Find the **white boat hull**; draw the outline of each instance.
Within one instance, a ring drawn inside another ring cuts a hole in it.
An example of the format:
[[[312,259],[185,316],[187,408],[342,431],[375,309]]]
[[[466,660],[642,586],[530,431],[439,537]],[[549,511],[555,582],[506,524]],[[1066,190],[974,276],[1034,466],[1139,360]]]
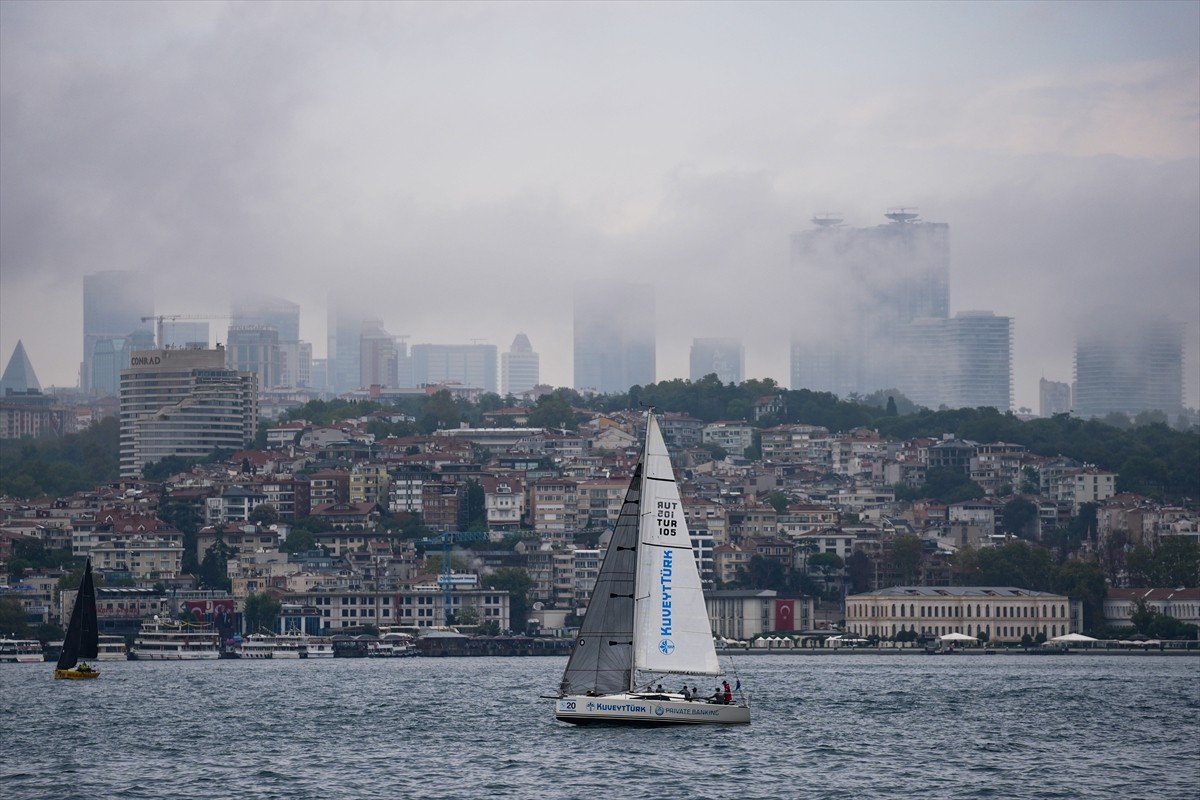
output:
[[[704,700],[685,700],[679,697],[665,697],[661,695],[618,694],[601,696],[570,695],[557,699],[555,715],[558,720],[575,724],[625,724],[648,725],[708,724],[731,725],[750,723],[750,708],[744,705],[711,703]]]
[[[217,660],[220,656],[219,651],[161,652],[135,651],[137,660],[142,661],[180,661],[203,660]]]

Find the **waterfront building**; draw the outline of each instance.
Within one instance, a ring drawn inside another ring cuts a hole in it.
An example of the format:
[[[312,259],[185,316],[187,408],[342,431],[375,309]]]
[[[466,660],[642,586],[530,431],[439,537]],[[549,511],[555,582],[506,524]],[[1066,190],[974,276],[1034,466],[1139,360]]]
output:
[[[846,627],[850,632],[863,636],[893,637],[903,630],[927,637],[936,637],[951,633],[959,633],[975,637],[985,634],[989,642],[1018,643],[1026,635],[1036,638],[1040,632],[1047,639],[1082,629],[1082,601],[1055,594],[1012,587],[953,587],[897,586],[846,597]]]
[[[540,383],[540,373],[539,354],[534,352],[526,334],[518,332],[507,352],[501,355],[501,395],[518,395],[529,392]]]
[[[1147,609],[1192,625],[1200,626],[1200,588],[1108,588],[1103,604],[1104,622],[1108,626],[1121,627],[1133,626],[1131,619],[1139,601],[1144,602]]]
[[[464,388],[471,388],[493,393],[497,391],[497,349],[495,345],[480,344],[460,345],[416,344],[410,347],[413,379],[417,387],[442,384],[454,384]]]
[[[85,275],[83,279],[83,358],[80,370],[80,386],[84,393],[93,396],[117,395],[117,372],[127,364],[107,367],[108,372],[100,387],[96,387],[93,366],[98,343],[108,342],[107,352],[113,352],[112,340],[125,338],[135,331],[149,331],[148,322],[142,320],[154,315],[154,290],[152,277],[135,271],[111,270]]]
[[[626,393],[631,386],[653,384],[656,376],[655,296],[653,286],[616,282],[591,281],[577,284],[574,291],[574,389],[609,394]]]
[[[145,463],[155,463],[168,456],[203,459],[214,450],[240,450],[253,443],[258,423],[258,391],[256,375],[227,369],[223,347],[212,350],[153,350],[137,353],[129,368],[121,371],[120,398],[120,461],[122,478],[138,478]]]
[[[759,635],[775,631],[798,631],[810,628],[814,617],[814,603],[812,598],[780,598],[775,590],[752,590],[717,590],[704,593],[706,609],[715,636],[742,641],[747,641]]]
[[[715,374],[723,384],[739,384],[743,381],[744,369],[744,348],[740,339],[729,338],[695,338],[692,343],[689,361],[689,375],[691,381],[696,382],[710,374]]]
[[[1075,351],[1074,414],[1084,417],[1103,417],[1112,412],[1133,415],[1145,411],[1160,411],[1172,418],[1181,412],[1183,405],[1184,324],[1164,319],[1125,320],[1108,318],[1078,336]]]

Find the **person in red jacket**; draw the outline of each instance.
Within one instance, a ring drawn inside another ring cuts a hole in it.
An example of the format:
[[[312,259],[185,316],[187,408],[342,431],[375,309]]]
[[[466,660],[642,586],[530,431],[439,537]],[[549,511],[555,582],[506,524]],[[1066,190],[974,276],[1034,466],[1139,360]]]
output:
[[[722,682],[724,697],[724,704],[731,704],[733,699],[732,695],[732,691],[730,685],[727,680]]]

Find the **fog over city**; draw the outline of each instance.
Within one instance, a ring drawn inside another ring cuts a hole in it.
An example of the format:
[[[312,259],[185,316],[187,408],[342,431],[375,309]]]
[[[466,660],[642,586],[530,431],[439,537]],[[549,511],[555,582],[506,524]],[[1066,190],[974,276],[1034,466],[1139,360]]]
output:
[[[348,294],[409,344],[485,341],[504,351],[521,331],[541,355],[542,381],[572,385],[572,297],[576,281],[618,278],[656,286],[658,380],[688,376],[688,350],[693,337],[742,337],[748,376],[788,383],[788,345],[794,315],[816,322],[841,305],[821,298],[838,287],[790,276],[789,239],[817,214],[836,211],[851,227],[880,225],[889,206],[916,207],[924,220],[950,225],[950,313],[983,309],[1014,318],[1014,405],[1038,409],[1038,378],[1070,382],[1075,332],[1084,324],[1145,313],[1185,323],[1185,405],[1200,405],[1200,2],[819,3],[80,3],[0,2],[0,362],[22,341],[43,386],[75,386],[82,354],[82,277],[106,269],[152,273],[156,314],[228,314],[231,300],[263,291],[301,304],[301,336],[325,357],[327,296]],[[226,321],[212,321],[213,336],[223,341]]]

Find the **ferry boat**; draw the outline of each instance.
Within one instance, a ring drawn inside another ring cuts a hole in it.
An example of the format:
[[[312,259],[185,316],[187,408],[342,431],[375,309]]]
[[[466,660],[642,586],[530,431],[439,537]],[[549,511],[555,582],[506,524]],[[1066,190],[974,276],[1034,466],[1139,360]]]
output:
[[[238,650],[240,659],[270,659],[274,657],[275,647],[274,637],[263,634],[251,634],[243,639]]]
[[[0,663],[40,663],[44,661],[43,647],[40,641],[28,639],[11,639],[5,638],[0,640]]]
[[[132,656],[138,660],[203,660],[218,659],[221,655],[219,634],[210,626],[200,624],[183,622],[178,623],[160,619],[156,616],[153,621],[144,621],[132,648]]]
[[[119,635],[99,635],[97,661],[124,661],[128,659],[128,650],[124,637]]]
[[[334,657],[334,651],[332,638],[324,636],[313,636],[309,635],[307,639],[305,647],[307,658],[330,658]]]
[[[307,635],[299,632],[294,631],[273,637],[274,647],[273,658],[280,659],[298,659],[307,657]]]

